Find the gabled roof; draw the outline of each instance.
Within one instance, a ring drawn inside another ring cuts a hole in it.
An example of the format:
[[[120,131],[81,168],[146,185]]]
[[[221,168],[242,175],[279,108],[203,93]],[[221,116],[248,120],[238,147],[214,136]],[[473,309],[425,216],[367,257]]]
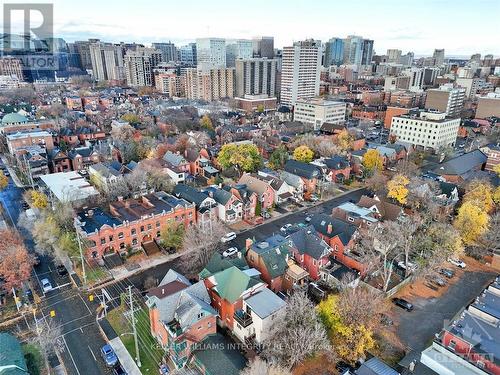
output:
[[[193,353],[194,362],[196,366],[202,366],[207,374],[239,375],[246,365],[246,361],[242,354],[236,349],[234,343],[224,336],[218,333],[210,336],[194,347],[200,349],[195,350]]]
[[[167,151],[163,157],[164,160],[168,162],[177,167],[188,163],[187,161],[182,155],[174,153],[170,151]]]
[[[69,151],[68,156],[72,159],[73,159],[78,156],[80,156],[84,158],[92,155],[94,151],[92,147],[79,147]]]
[[[232,303],[237,301],[245,291],[262,282],[252,278],[234,266],[215,274],[213,277],[216,285],[214,287],[220,297]]]
[[[26,363],[20,342],[13,336],[9,333],[1,332],[0,335],[0,375],[27,375],[28,371]]]
[[[332,157],[324,160],[324,165],[325,163],[327,167],[332,170],[341,170],[346,168],[349,167],[349,162],[345,157],[337,155],[336,155]]]
[[[372,357],[361,365],[361,367],[355,371],[356,375],[400,375],[398,372],[380,360],[376,357]]]
[[[272,279],[284,275],[288,266],[287,262],[289,254],[288,244],[285,238],[280,235],[275,235],[268,238],[264,241],[252,244],[251,249],[257,253],[261,258]]]
[[[453,191],[456,189],[458,190],[458,189],[457,185],[450,183],[449,183],[442,181],[438,181],[441,192],[447,196],[448,197],[450,197]]]
[[[337,218],[335,218],[325,214],[318,214],[313,216],[310,223],[314,228],[317,232],[329,238],[334,238],[332,237],[338,236],[344,246],[348,244],[352,238],[357,229],[357,226]]]
[[[312,225],[305,228],[290,235],[289,239],[293,248],[297,249],[300,254],[308,254],[313,258],[317,260],[327,255],[332,250],[329,246],[322,238],[317,235],[316,231]]]
[[[336,132],[337,132],[341,131],[345,129],[345,125],[343,124],[335,124],[326,122],[324,123],[323,123],[320,129],[321,132],[333,134]]]
[[[252,191],[256,192],[257,194],[261,194],[265,193],[270,186],[268,182],[264,181],[263,181],[252,175],[247,173],[244,173],[238,182],[238,184],[242,184],[246,185],[249,190]]]
[[[321,174],[320,168],[310,163],[306,163],[291,159],[286,162],[284,169],[288,172],[299,176],[307,179],[318,178]]]
[[[393,221],[397,219],[402,212],[402,208],[399,206],[386,201],[381,200],[377,197],[372,198],[365,195],[363,195],[357,204],[357,206],[366,208],[370,209],[375,205],[379,213],[384,220],[391,220]]]
[[[243,256],[239,256],[228,258],[223,257],[219,252],[214,253],[205,267],[199,274],[199,279],[205,279],[217,273],[234,266],[241,270],[245,270],[249,268],[245,258]]]
[[[433,170],[436,174],[443,175],[455,175],[460,176],[465,174],[475,168],[479,167],[487,161],[487,156],[481,151],[477,149],[473,151],[454,158],[447,161],[443,163],[439,166]]]
[[[198,208],[205,200],[210,197],[206,194],[205,194],[190,186],[183,184],[177,184],[174,188],[173,193],[174,195],[187,201],[195,204]]]

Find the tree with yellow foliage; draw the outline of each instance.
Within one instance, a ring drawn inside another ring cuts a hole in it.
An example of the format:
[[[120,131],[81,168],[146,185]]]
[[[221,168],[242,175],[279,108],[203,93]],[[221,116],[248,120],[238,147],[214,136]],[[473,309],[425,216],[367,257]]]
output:
[[[308,163],[312,161],[314,156],[314,152],[308,147],[304,145],[303,145],[296,148],[293,153],[293,157],[295,160]]]
[[[481,209],[487,212],[491,212],[494,206],[493,195],[493,189],[490,183],[486,181],[474,180],[467,186],[463,201],[472,203]]]
[[[388,181],[387,186],[388,194],[387,192],[387,197],[394,199],[401,204],[406,204],[409,191],[407,187],[409,183],[409,179],[405,176],[401,174],[396,174],[392,179]]]
[[[370,149],[364,154],[363,158],[362,163],[365,169],[370,175],[374,173],[376,170],[381,171],[383,168],[383,159],[379,152],[374,149]]]
[[[496,187],[493,193],[493,194],[492,198],[495,204],[500,204],[500,186]]]
[[[9,181],[7,175],[6,177],[1,169],[0,171],[0,191],[4,190],[8,185]]]
[[[31,190],[29,194],[30,199],[34,208],[43,209],[48,206],[48,199],[46,195],[42,192],[37,190]]]
[[[337,145],[341,148],[342,151],[347,151],[351,149],[352,149],[354,138],[346,129],[344,129],[337,135],[336,140]]]
[[[344,317],[339,305],[339,296],[330,295],[327,299],[322,301],[318,306],[318,312],[321,319],[326,328],[335,351],[344,360],[350,363],[355,363],[359,358],[364,356],[365,352],[373,348],[375,344],[372,330],[363,322],[350,322]]]
[[[211,119],[210,118],[206,113],[200,120],[200,126],[208,130],[214,130],[213,124]]]
[[[497,164],[493,169],[494,172],[499,176],[500,176],[500,164]]]
[[[459,232],[463,242],[466,245],[473,245],[479,237],[488,230],[489,217],[486,211],[476,205],[471,201],[463,203],[459,209],[458,214],[454,222],[454,226]]]

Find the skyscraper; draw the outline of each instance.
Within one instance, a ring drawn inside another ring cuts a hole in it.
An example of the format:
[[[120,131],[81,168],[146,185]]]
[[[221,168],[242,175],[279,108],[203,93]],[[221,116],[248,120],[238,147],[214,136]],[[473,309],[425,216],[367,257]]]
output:
[[[389,63],[400,63],[402,51],[398,49],[387,49],[386,55]]]
[[[123,69],[124,63],[124,53],[125,49],[123,45],[99,42],[91,43],[89,47],[90,51],[93,75],[98,81],[105,80],[120,80],[124,79],[124,73]]]
[[[291,46],[283,48],[281,84],[281,103],[288,106],[293,106],[298,98],[310,98],[319,95],[321,59],[321,41],[311,40],[302,41],[296,42]]]
[[[178,53],[177,49],[173,43],[169,41],[170,42],[152,43],[152,47],[160,51],[161,51],[162,57],[162,61],[167,62],[173,62],[178,61]]]
[[[348,64],[359,65],[361,64],[362,57],[363,41],[362,37],[358,36],[350,35],[344,41],[344,63]]]
[[[196,40],[197,60],[197,64],[199,69],[206,70],[224,68],[226,67],[226,44],[225,39],[217,38],[199,38]]]
[[[326,42],[325,44],[324,67],[328,67],[332,65],[340,66],[343,62],[344,54],[344,41],[340,38],[335,37]]]
[[[193,66],[197,64],[197,54],[196,43],[190,43],[186,45],[179,48],[179,59],[182,63],[190,65],[194,65]]]
[[[444,64],[445,50],[443,49],[435,49],[433,55],[434,60],[434,64],[437,66],[440,66]]]
[[[154,84],[153,73],[153,68],[156,67],[161,60],[162,56],[162,51],[152,48],[145,48],[139,47],[134,51],[128,50],[124,58],[124,64],[127,84],[131,86],[151,86]]]
[[[236,59],[247,59],[253,57],[253,40],[240,39],[226,43],[226,67],[235,67],[235,63]]]
[[[263,36],[261,37],[257,37],[253,38],[253,53],[255,57],[259,57],[274,58],[274,37],[269,37]]]
[[[231,68],[211,69],[203,70],[196,68],[188,68],[186,71],[186,97],[189,99],[194,99],[210,101],[219,100],[225,98],[230,98],[234,97],[234,75],[235,69]]]
[[[242,97],[245,95],[256,95],[265,94],[271,97],[276,96],[276,83],[277,59],[257,58],[251,58],[247,59],[236,59],[236,95]]]
[[[370,65],[372,61],[373,55],[373,49],[374,41],[372,40],[367,39],[363,39],[362,48],[362,52],[361,65]]]
[[[400,63],[404,66],[411,67],[413,63],[414,57],[414,53],[412,52],[406,52],[408,53],[400,57]]]

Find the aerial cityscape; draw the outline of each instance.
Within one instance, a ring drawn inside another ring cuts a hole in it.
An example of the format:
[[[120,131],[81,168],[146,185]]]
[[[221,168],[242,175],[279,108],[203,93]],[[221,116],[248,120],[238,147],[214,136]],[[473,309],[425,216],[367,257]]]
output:
[[[2,3],[0,39],[0,375],[500,375],[500,39],[498,31],[500,3],[495,0],[464,1],[424,0],[412,4],[394,0],[343,2],[312,0],[235,2],[190,0],[184,3],[149,1],[140,3],[55,0],[51,3]]]

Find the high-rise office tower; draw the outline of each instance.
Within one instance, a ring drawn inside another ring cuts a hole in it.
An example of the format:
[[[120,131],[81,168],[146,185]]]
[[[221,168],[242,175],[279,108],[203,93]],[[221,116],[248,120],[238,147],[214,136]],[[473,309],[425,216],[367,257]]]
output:
[[[344,41],[344,63],[349,64],[357,65],[361,65],[362,56],[363,52],[363,38],[359,36],[349,35]]]
[[[445,52],[445,50],[443,49],[435,49],[433,53],[434,63],[436,66],[440,66],[444,64]]]
[[[82,68],[85,69],[92,69],[92,62],[90,50],[90,45],[93,43],[99,42],[99,39],[90,39],[87,41],[75,41],[74,43],[74,47],[79,56],[80,63]]]
[[[152,43],[152,47],[160,51],[161,51],[162,57],[162,61],[167,62],[173,62],[178,61],[178,52],[176,47],[173,42],[168,41],[170,42]]]
[[[128,86],[151,86],[154,84],[153,73],[153,68],[158,65],[162,58],[162,51],[152,48],[136,48],[135,51],[130,50],[125,54],[124,61],[125,72]]]
[[[236,95],[242,97],[245,95],[258,95],[265,94],[271,97],[276,96],[276,83],[277,59],[257,58],[251,58],[247,59],[236,59]]]
[[[190,43],[188,44],[180,47],[179,50],[179,60],[183,63],[189,65],[193,65],[193,66],[197,64],[197,54],[196,43]]]
[[[225,39],[217,38],[199,38],[196,40],[197,60],[197,65],[199,69],[205,70],[225,68],[226,66],[226,44]]]
[[[470,62],[475,62],[480,63],[481,61],[481,55],[480,53],[476,53],[476,54],[471,55]]]
[[[225,98],[230,98],[234,97],[234,75],[235,69],[231,68],[211,69],[203,70],[196,68],[188,68],[186,71],[186,97],[189,99],[196,99],[210,101],[219,100]]]
[[[120,80],[124,79],[124,73],[123,69],[124,59],[124,53],[125,49],[123,45],[99,42],[90,43],[90,51],[93,75],[96,80]]]
[[[340,38],[335,37],[326,42],[325,45],[324,66],[327,67],[334,65],[340,66],[343,62],[344,56],[344,41]]]
[[[387,59],[389,63],[400,63],[402,51],[398,49],[387,49],[386,56],[387,54]]]
[[[274,37],[269,37],[263,36],[261,37],[256,37],[252,39],[253,43],[253,53],[255,57],[259,57],[274,58]]]
[[[321,60],[321,41],[311,40],[302,41],[296,42],[291,46],[283,48],[282,55],[281,90],[281,103],[288,106],[293,106],[298,98],[310,98],[319,95]]]
[[[422,68],[418,68],[414,67],[416,68],[410,68],[403,71],[403,75],[410,77],[409,85],[408,89],[411,91],[419,91],[421,90],[424,83],[424,71],[426,71]]]
[[[226,45],[226,67],[235,67],[235,63],[236,59],[247,59],[253,57],[253,41],[251,40],[241,39],[229,42],[229,40]]]
[[[372,40],[367,39],[363,39],[362,46],[362,52],[361,65],[370,65],[372,61],[373,55],[373,49],[374,41]]]
[[[426,91],[425,109],[431,109],[446,113],[446,116],[453,117],[459,117],[464,105],[466,89],[462,87],[455,87],[451,84],[445,84],[436,89],[430,89]]]
[[[408,52],[408,53],[402,56],[401,55],[400,62],[403,66],[410,67],[412,66],[414,58],[414,53],[412,52]]]

